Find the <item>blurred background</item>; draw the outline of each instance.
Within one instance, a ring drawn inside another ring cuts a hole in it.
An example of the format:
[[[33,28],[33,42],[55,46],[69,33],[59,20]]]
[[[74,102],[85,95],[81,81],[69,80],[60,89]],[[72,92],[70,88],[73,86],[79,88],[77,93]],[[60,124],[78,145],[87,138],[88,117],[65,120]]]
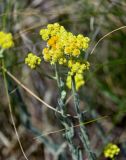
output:
[[[103,153],[103,149],[107,142],[112,142],[117,144],[122,149],[116,160],[126,160],[126,29],[119,30],[108,36],[102,40],[91,55],[90,54],[93,47],[99,39],[109,32],[122,26],[126,25],[126,0],[59,0],[0,0],[0,29],[12,33],[14,36],[15,47],[11,50],[7,50],[5,54],[6,65],[8,70],[17,78],[31,90],[46,102],[55,108],[58,104],[58,99],[59,95],[57,85],[55,81],[49,78],[46,74],[54,76],[54,70],[49,64],[42,61],[41,66],[36,70],[31,70],[28,66],[24,64],[24,60],[28,52],[32,52],[42,56],[41,52],[45,45],[41,39],[39,33],[40,29],[45,27],[49,23],[53,23],[57,22],[64,26],[68,30],[76,34],[82,34],[91,38],[89,51],[87,51],[86,56],[91,65],[90,70],[85,76],[86,82],[85,86],[79,91],[80,99],[80,106],[82,110],[86,112],[85,122],[103,116],[109,116],[105,118],[86,125],[90,139],[92,148],[96,153],[99,160],[105,160]],[[7,75],[8,86],[14,118],[19,135],[21,141],[26,154],[30,160],[60,160],[65,159],[71,160],[71,155],[64,137],[63,136],[63,132],[42,136],[39,139],[35,137],[53,130],[63,129],[54,111],[49,109],[39,102],[33,97],[27,93],[8,76]],[[25,160],[20,149],[12,124],[7,101],[1,69],[0,70],[0,160]],[[70,114],[74,114],[72,108],[73,103],[71,98],[67,105]],[[68,99],[71,94],[68,90]]]

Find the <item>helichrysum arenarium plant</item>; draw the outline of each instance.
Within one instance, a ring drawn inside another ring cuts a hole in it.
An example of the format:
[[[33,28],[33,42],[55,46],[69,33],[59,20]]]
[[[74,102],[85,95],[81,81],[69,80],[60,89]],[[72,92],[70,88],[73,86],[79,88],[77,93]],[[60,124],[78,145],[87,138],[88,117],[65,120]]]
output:
[[[79,105],[79,99],[77,91],[85,84],[84,75],[86,70],[89,70],[90,64],[87,60],[84,59],[84,57],[87,47],[88,49],[90,38],[86,37],[81,34],[77,35],[72,34],[74,33],[69,32],[62,26],[57,23],[53,23],[55,24],[49,24],[46,29],[42,29],[40,30],[40,34],[43,40],[47,42],[47,43],[46,47],[42,50],[42,53],[44,61],[48,62],[53,66],[55,66],[55,70],[56,78],[60,93],[60,97],[59,97],[57,109],[59,110],[61,114],[57,116],[64,127],[65,129],[65,137],[68,143],[72,156],[73,160],[83,160],[83,148],[80,149],[73,141],[74,137],[74,132],[73,123],[69,117],[66,110],[66,98],[67,94],[66,90],[66,86],[71,90],[74,98],[74,108],[76,112],[76,115],[80,124],[83,122],[83,116],[80,110]],[[85,126],[80,125],[80,127],[79,137],[83,145],[88,156],[88,160],[94,160],[97,158],[96,157],[92,150],[90,146],[89,139],[86,130]],[[14,43],[12,34],[1,31],[0,32],[0,48],[1,46],[0,56],[3,60],[4,56],[3,54],[4,50],[14,47]],[[113,160],[119,154],[120,150],[118,146],[114,144],[110,143],[105,147],[104,152],[104,156]],[[41,57],[35,55],[35,54],[31,52],[27,54],[29,55],[25,58],[25,63],[32,69],[34,69],[39,66],[42,60]],[[65,74],[65,79],[61,77],[58,67],[61,66],[65,68],[67,72]],[[3,69],[4,67],[4,60],[3,62]]]
[[[42,53],[44,61],[49,62],[52,66],[56,66],[55,67],[56,78],[60,93],[60,97],[58,101],[59,104],[57,108],[57,109],[63,114],[58,116],[58,117],[65,128],[66,129],[65,136],[69,146],[72,153],[72,156],[74,160],[82,160],[83,158],[83,149],[80,149],[79,146],[76,146],[73,141],[74,134],[74,130],[69,128],[73,126],[73,124],[69,117],[67,116],[65,103],[67,94],[65,85],[66,87],[67,85],[68,89],[72,89],[72,91],[74,99],[74,108],[76,112],[79,122],[79,123],[83,122],[83,118],[79,107],[79,98],[77,92],[85,83],[84,76],[85,70],[89,70],[90,64],[87,60],[84,59],[85,52],[89,45],[90,38],[86,37],[81,34],[77,35],[75,35],[72,33],[67,31],[64,27],[57,23],[53,23],[55,24],[49,24],[48,23],[47,28],[43,29],[40,30],[40,34],[42,38],[42,40],[46,41],[47,43],[46,47],[42,50]],[[95,154],[92,152],[85,126],[81,126],[80,129],[80,135],[79,137],[82,142],[84,146],[89,159],[91,160],[95,160],[96,159]],[[26,59],[25,58],[25,63],[29,65],[32,69],[35,69],[40,63],[40,57],[35,56],[34,54],[30,53]],[[65,68],[67,72],[64,76],[66,77],[66,79],[62,79],[60,75],[59,66],[61,66]]]

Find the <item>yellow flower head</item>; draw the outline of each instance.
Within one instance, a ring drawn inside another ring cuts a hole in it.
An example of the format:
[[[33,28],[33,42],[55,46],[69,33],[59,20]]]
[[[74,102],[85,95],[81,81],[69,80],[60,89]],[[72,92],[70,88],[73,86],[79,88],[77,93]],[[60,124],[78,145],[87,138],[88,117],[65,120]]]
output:
[[[110,143],[105,147],[104,152],[104,156],[107,158],[113,159],[115,156],[119,154],[120,150],[120,149],[116,144]]]
[[[47,47],[43,49],[42,53],[43,55],[44,60],[52,64],[58,63],[60,65],[65,65],[68,69],[69,71],[67,79],[67,84],[68,88],[71,88],[71,76],[74,76],[74,78],[76,82],[76,89],[78,90],[84,83],[84,79],[83,75],[84,71],[89,69],[89,62],[83,61],[85,60],[81,57],[84,57],[84,51],[88,48],[90,39],[87,37],[85,37],[81,34],[77,35],[77,36],[72,33],[67,31],[64,27],[57,23],[53,23],[55,24],[48,24],[46,29],[42,29],[40,30],[40,34],[43,40],[46,41],[47,41]]]
[[[74,35],[70,32],[69,32],[62,26],[57,23],[53,23],[55,24],[48,24],[46,29],[41,29],[40,31],[40,35],[41,35],[43,40],[47,41],[47,45],[49,49],[52,53],[53,52],[51,56],[50,63],[52,63],[53,56],[55,55],[55,50],[60,50],[62,57],[63,58],[71,59],[69,58],[73,57],[78,58],[82,51],[85,51],[88,47],[88,46],[90,39],[88,37],[84,37],[84,36],[80,34],[76,36],[77,35]],[[61,57],[61,56],[57,56],[60,58],[56,61],[54,62],[59,62],[59,60]],[[47,57],[46,55],[45,57]]]
[[[11,33],[6,33],[2,31],[0,31],[0,46],[4,49],[6,49],[10,48],[14,46],[13,38]]]
[[[28,53],[28,55],[25,59],[25,64],[27,64],[31,69],[35,69],[41,62],[41,61],[40,57],[39,57],[32,53]]]

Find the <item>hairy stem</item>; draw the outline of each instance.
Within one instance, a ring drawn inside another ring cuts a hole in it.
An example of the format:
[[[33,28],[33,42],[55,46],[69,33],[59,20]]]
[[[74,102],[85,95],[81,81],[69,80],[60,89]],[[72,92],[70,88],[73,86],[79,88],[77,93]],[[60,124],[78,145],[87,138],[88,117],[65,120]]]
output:
[[[74,137],[74,129],[72,121],[69,119],[66,113],[66,92],[64,88],[64,84],[60,78],[58,70],[57,65],[55,65],[55,72],[57,81],[58,89],[59,87],[60,97],[58,103],[59,103],[58,108],[62,114],[63,115],[59,115],[59,117],[58,117],[63,126],[64,126],[65,130],[65,134],[64,134],[66,139],[68,143],[69,149],[70,149],[73,160],[83,160],[82,155],[82,150],[80,150],[78,146],[75,145],[73,141]]]
[[[85,149],[88,156],[89,160],[96,160],[96,156],[95,155],[92,151],[90,145],[89,139],[86,129],[87,128],[83,125],[84,126],[80,125],[80,129],[81,132],[80,137],[84,146]],[[74,105],[76,112],[76,113],[78,117],[79,123],[81,124],[83,121],[83,117],[80,111],[79,102],[80,102],[79,97],[76,91],[75,85],[75,81],[73,76],[72,79],[72,91],[74,99]]]

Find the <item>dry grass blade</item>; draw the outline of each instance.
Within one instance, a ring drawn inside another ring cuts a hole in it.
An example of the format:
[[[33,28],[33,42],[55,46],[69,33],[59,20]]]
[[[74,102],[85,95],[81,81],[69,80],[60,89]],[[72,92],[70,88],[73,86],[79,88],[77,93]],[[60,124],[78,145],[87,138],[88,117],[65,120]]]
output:
[[[2,67],[2,68],[7,74],[8,75],[19,85],[27,92],[35,98],[40,102],[50,109],[58,113],[62,114],[62,113],[51,106],[44,101],[35,94],[23,84],[14,76],[8,71],[6,69]]]
[[[96,122],[96,121],[109,117],[107,116],[104,116],[100,117],[96,119],[91,120],[86,122],[83,122],[79,124],[68,128],[68,129],[73,128],[80,127],[78,126],[86,125],[90,123]],[[52,131],[44,133],[41,135],[34,138],[35,139],[37,139],[43,136],[47,136],[47,135],[61,132],[66,130],[64,127],[63,129]]]
[[[20,140],[17,129],[15,123],[13,115],[12,108],[9,95],[8,91],[8,87],[6,77],[4,65],[4,60],[2,60],[2,64],[3,68],[1,69],[3,69],[3,73],[4,81],[5,89],[7,97],[9,108],[11,118],[15,133],[19,144],[21,150],[25,159],[28,160],[29,160],[27,156],[26,155]]]
[[[15,34],[14,39],[15,40],[17,40],[20,36],[20,34],[25,33],[27,33],[33,29],[35,29],[43,25],[42,24],[40,21],[38,24],[37,22],[37,24],[33,26],[23,30],[19,33]]]
[[[123,26],[118,28],[114,30],[113,30],[105,35],[100,39],[98,41],[93,48],[90,54],[92,54],[93,53],[95,49],[102,40],[113,33],[119,30],[126,28],[126,26]]]

